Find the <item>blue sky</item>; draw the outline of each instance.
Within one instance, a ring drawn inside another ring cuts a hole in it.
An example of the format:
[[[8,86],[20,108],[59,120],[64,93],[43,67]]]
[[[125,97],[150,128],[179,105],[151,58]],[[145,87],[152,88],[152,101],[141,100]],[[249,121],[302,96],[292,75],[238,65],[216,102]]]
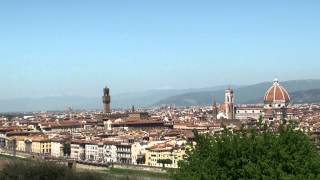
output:
[[[264,81],[272,81],[276,76],[281,80],[320,78],[320,1],[300,0],[239,1],[163,0],[159,1],[141,0],[116,0],[112,1],[80,0],[29,1],[3,0],[0,4],[0,75],[1,79],[0,98],[32,97],[70,95],[83,96],[100,96],[102,87],[107,84],[111,87],[112,93],[139,91],[150,89],[207,87],[225,84],[249,84]]]

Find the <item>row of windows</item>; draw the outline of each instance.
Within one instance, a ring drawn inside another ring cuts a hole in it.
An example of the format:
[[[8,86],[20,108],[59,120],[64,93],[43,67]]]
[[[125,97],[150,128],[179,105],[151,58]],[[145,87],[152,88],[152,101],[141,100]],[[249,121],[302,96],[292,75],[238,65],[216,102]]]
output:
[[[131,155],[129,154],[117,154],[118,157],[131,157]]]
[[[131,149],[125,148],[118,148],[117,151],[127,152],[131,152]]]
[[[255,110],[249,111],[245,110],[244,112],[239,110],[238,109],[237,113],[262,113],[263,111],[262,110],[258,111],[253,111]]]

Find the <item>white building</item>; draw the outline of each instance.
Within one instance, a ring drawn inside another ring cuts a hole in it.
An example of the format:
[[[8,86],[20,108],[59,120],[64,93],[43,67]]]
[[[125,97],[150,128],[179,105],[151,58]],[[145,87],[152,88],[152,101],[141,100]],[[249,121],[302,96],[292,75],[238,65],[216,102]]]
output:
[[[115,142],[104,142],[103,151],[104,162],[107,163],[112,163],[117,162],[117,148]]]
[[[117,162],[117,148],[114,142],[91,142],[85,145],[85,149],[86,161],[90,161],[100,163],[113,163]]]
[[[85,142],[81,141],[72,141],[71,144],[71,152],[70,157],[73,159],[83,161],[85,160]]]
[[[61,140],[57,139],[51,139],[51,156],[54,157],[63,157],[64,155],[64,150],[63,152],[64,146],[63,144],[65,143]]]
[[[144,159],[144,155],[142,151],[142,147],[140,143],[130,141],[132,142],[126,143],[119,143],[116,145],[117,151],[117,162],[123,164],[141,164],[143,159]]]
[[[120,143],[116,145],[117,151],[117,162],[123,164],[132,164],[131,148],[132,144],[130,143]]]
[[[254,107],[247,106],[245,107],[237,107],[236,110],[236,119],[242,120],[246,120],[251,118],[254,119],[259,119],[261,115],[262,117],[263,115],[263,107],[259,107],[259,106]]]
[[[85,160],[87,161],[98,162],[100,161],[99,155],[101,152],[101,147],[100,149],[100,153],[99,150],[98,143],[94,142],[90,142],[90,143],[85,145],[85,158],[86,156]]]

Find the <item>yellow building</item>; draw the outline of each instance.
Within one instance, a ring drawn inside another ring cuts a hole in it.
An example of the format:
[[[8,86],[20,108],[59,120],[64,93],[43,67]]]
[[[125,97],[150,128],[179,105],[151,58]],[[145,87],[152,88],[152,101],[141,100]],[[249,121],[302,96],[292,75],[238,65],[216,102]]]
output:
[[[158,144],[146,149],[146,165],[150,166],[159,167],[174,168],[178,168],[178,162],[183,159],[183,158],[185,154],[185,148],[182,146],[178,146],[171,144],[164,143],[162,144]],[[162,164],[161,161],[167,161],[168,164]]]
[[[44,154],[49,154],[50,156],[51,150],[51,143],[49,139],[47,138],[49,137],[43,136],[33,136],[35,137],[30,137],[30,139],[32,142],[32,151],[33,153]]]
[[[23,136],[19,136],[15,138],[16,140],[16,150],[19,151],[25,152],[25,138],[27,137]]]

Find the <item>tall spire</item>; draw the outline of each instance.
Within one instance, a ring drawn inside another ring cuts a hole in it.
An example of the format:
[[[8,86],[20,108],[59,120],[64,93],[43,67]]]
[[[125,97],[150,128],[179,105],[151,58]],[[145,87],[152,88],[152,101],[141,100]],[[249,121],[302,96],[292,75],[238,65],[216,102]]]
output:
[[[213,119],[216,120],[217,118],[218,113],[218,109],[216,104],[216,100],[214,96],[213,99],[212,113]]]
[[[216,106],[216,99],[214,95],[213,98],[213,105]]]

